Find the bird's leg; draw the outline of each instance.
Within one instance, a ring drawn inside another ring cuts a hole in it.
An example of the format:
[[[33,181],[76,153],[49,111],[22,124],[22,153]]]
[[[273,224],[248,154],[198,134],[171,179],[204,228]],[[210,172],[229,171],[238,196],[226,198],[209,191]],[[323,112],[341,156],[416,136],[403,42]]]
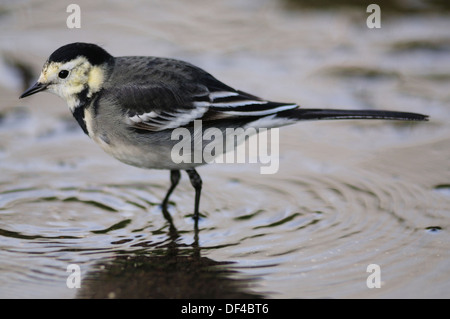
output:
[[[196,171],[195,169],[190,169],[186,170],[186,171],[189,176],[190,180],[190,181],[195,190],[195,198],[194,219],[198,221],[199,215],[199,205],[201,192],[202,184],[202,180],[200,176]]]
[[[180,179],[180,177],[181,175],[179,170],[171,170],[170,178],[171,182],[171,185],[162,203],[162,209],[164,214],[167,214],[167,206],[169,198],[172,193],[178,184]]]

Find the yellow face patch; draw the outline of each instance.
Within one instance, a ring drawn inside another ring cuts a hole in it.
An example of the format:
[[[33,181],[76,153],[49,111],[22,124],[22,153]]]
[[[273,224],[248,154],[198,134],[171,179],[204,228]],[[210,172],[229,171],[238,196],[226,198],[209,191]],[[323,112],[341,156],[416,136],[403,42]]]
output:
[[[78,100],[77,94],[81,93],[86,87],[88,91],[87,97],[91,97],[93,93],[98,92],[101,88],[103,84],[105,71],[101,66],[92,66],[86,58],[82,57],[79,57],[75,59],[64,63],[60,62],[47,62],[44,66],[38,81],[44,84],[48,84],[48,90],[67,100],[69,104],[76,104]],[[66,78],[62,79],[58,76],[61,70],[65,70],[69,71],[69,75]]]
[[[54,62],[50,63],[47,62],[44,66],[42,71],[38,80],[38,82],[43,83],[51,83],[56,78],[59,71],[61,69],[62,63],[58,63]]]
[[[90,70],[88,76],[88,85],[91,94],[99,91],[101,88],[103,84],[104,80],[104,73],[105,73],[104,69],[98,66],[93,66]]]

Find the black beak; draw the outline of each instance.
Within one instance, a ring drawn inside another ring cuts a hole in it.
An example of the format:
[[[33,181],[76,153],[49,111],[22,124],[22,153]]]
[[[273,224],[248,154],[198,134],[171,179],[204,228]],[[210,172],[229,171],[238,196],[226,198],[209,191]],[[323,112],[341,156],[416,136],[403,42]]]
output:
[[[24,92],[19,98],[23,98],[39,92],[44,90],[47,88],[47,84],[43,84],[39,82],[36,82],[36,83]]]

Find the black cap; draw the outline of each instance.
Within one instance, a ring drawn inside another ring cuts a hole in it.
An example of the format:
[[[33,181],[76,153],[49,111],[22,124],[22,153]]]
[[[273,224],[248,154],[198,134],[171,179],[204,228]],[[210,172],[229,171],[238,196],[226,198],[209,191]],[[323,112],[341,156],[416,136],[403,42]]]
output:
[[[64,63],[74,59],[80,56],[84,57],[93,65],[99,65],[109,61],[113,58],[111,55],[102,48],[95,44],[77,42],[65,45],[61,47],[52,53],[49,58],[49,62],[60,62]]]

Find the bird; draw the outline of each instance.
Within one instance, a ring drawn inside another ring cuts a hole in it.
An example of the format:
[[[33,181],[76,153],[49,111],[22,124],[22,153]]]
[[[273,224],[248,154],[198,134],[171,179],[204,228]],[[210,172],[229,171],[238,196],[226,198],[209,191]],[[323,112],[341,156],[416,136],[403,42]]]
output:
[[[222,82],[206,71],[188,62],[171,58],[148,56],[113,56],[100,46],[92,43],[77,42],[64,45],[54,51],[45,62],[37,82],[18,97],[23,98],[39,92],[46,91],[53,93],[65,100],[71,112],[83,131],[107,153],[126,164],[145,169],[170,170],[170,185],[161,204],[163,212],[167,217],[169,198],[179,183],[182,169],[186,172],[195,193],[193,217],[198,222],[202,180],[196,169],[199,165],[205,165],[206,161],[173,161],[173,147],[178,141],[173,139],[173,132],[182,129],[191,134],[199,134],[194,128],[196,121],[202,121],[201,133],[213,127],[225,133],[227,128],[254,128],[256,132],[263,128],[270,129],[308,120],[353,119],[370,119],[426,121],[429,116],[417,113],[381,110],[354,110],[319,108],[302,108],[296,103],[276,102],[264,99],[234,88]],[[195,152],[185,153],[192,158]],[[240,140],[230,147],[236,147]]]

